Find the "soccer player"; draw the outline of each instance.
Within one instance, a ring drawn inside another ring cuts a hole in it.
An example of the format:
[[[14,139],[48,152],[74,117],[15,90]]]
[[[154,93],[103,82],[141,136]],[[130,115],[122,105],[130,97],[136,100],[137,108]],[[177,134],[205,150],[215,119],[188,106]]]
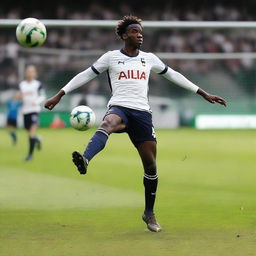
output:
[[[112,92],[112,96],[108,104],[108,109],[104,118],[99,128],[89,142],[83,154],[75,151],[72,155],[74,163],[81,175],[86,173],[88,164],[96,154],[100,152],[104,147],[110,135],[115,132],[126,132],[137,149],[142,161],[144,169],[145,209],[142,218],[150,231],[157,232],[162,230],[154,215],[154,206],[158,181],[158,177],[156,163],[156,138],[152,121],[152,117],[148,99],[148,83],[151,70],[182,87],[200,95],[205,99],[211,103],[219,103],[226,106],[226,101],[218,96],[212,95],[206,92],[191,82],[182,75],[164,64],[158,57],[151,53],[144,52],[140,50],[143,40],[141,20],[134,16],[124,16],[115,29],[117,34],[124,43],[123,49],[119,50],[110,51],[101,56],[93,65],[77,75],[54,96],[46,102],[45,107],[51,111],[64,95],[86,83],[103,72],[107,71]]]
[[[24,124],[25,128],[28,132],[29,138],[29,150],[27,155],[24,161],[28,161],[32,160],[35,146],[36,146],[39,151],[41,148],[41,142],[40,137],[36,135],[37,127],[38,129],[39,113],[42,110],[40,105],[45,99],[45,94],[41,81],[36,80],[37,76],[37,71],[35,65],[30,65],[26,67],[25,74],[25,80],[20,83],[19,87],[22,97],[23,104],[22,106],[22,110],[24,117]]]
[[[16,145],[17,143],[17,137],[16,130],[17,126],[18,112],[21,105],[22,104],[20,94],[19,92],[15,92],[11,100],[10,100],[6,103],[7,111],[7,121],[6,128],[11,136],[13,145]]]

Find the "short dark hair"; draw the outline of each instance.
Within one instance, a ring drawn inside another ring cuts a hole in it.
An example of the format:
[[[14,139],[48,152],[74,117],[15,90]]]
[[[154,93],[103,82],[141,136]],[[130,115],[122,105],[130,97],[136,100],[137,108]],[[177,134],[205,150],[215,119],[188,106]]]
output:
[[[129,25],[134,24],[139,24],[141,27],[141,22],[143,21],[139,18],[135,16],[131,15],[127,15],[125,16],[124,16],[122,20],[117,24],[116,29],[116,31],[115,29],[117,35],[122,39],[122,35],[126,32],[126,29]]]

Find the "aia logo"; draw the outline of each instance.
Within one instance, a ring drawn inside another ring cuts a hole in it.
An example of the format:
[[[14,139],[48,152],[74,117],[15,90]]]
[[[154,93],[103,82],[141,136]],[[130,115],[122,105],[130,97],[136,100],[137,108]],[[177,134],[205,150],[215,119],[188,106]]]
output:
[[[125,79],[137,79],[142,80],[142,79],[146,80],[146,75],[144,71],[143,72],[139,70],[129,70],[125,72],[124,71],[120,72],[118,79],[118,80]]]

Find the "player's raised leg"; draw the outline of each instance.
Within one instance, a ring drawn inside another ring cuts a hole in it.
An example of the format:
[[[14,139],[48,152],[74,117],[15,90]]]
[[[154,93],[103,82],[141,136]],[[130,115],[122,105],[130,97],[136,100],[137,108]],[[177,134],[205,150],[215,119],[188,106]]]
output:
[[[72,153],[72,155],[73,161],[77,168],[81,175],[82,174],[86,174],[89,161],[97,154],[102,150],[103,150],[105,146],[110,134],[113,132],[119,131],[125,128],[125,125],[122,120],[118,115],[114,114],[110,114],[106,115],[102,123],[94,135],[89,142],[87,146],[83,155],[76,151]]]
[[[141,158],[143,164],[144,170],[144,177],[143,182],[145,190],[145,209],[142,217],[143,221],[147,224],[148,229],[153,232],[160,232],[162,229],[158,222],[156,220],[154,212],[154,207],[158,182],[158,177],[156,165],[156,142],[154,141],[146,141],[138,144],[136,146]]]

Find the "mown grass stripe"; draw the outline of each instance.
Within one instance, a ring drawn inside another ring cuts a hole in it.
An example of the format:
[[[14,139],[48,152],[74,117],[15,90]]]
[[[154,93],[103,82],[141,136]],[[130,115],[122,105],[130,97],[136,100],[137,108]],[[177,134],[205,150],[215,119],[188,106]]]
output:
[[[110,207],[131,207],[141,205],[143,204],[143,195],[135,192],[117,188],[110,187],[105,185],[101,185],[94,182],[86,181],[83,177],[82,181],[69,178],[54,176],[49,174],[35,173],[21,169],[17,169],[6,167],[1,167],[0,170],[1,177],[0,182],[0,208],[5,209],[43,209],[47,210],[56,209],[61,209],[84,208],[88,209]]]

